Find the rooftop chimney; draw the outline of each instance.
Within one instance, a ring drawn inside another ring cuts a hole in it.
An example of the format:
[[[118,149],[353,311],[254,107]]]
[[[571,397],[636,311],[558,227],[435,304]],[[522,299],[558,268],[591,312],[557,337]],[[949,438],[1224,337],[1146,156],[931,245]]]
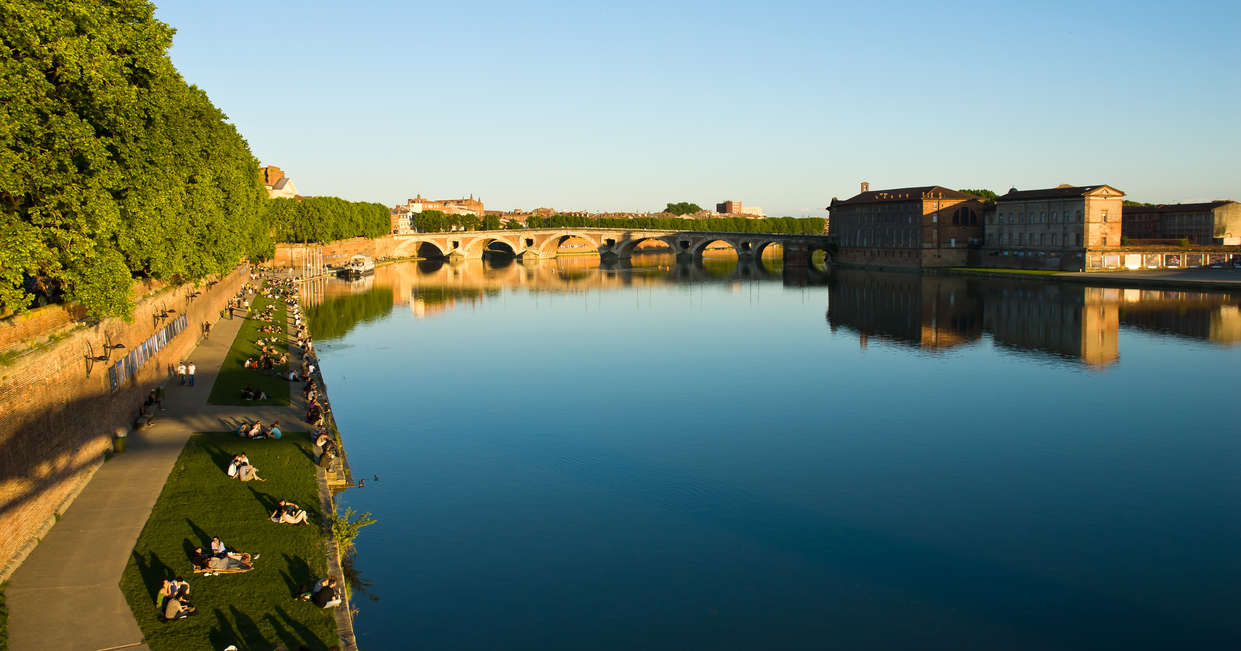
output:
[[[870,183],[862,181],[860,185],[860,193],[864,193],[869,191],[869,184]]]

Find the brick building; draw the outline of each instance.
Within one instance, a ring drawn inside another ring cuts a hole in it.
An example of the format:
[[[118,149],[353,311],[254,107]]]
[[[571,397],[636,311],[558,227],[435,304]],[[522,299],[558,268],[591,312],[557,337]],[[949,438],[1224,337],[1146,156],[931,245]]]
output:
[[[1122,235],[1132,240],[1150,239],[1187,240],[1193,244],[1207,245],[1214,244],[1241,244],[1241,203],[1229,200],[1221,200],[1203,203],[1179,204],[1148,206],[1123,206]]]
[[[763,209],[757,206],[743,207],[743,202],[731,200],[716,204],[716,212],[722,215],[733,215],[742,216],[765,217]]]
[[[420,213],[426,211],[438,211],[451,215],[461,215],[470,214],[482,217],[486,214],[483,202],[471,195],[467,198],[436,200],[424,199],[420,194],[413,198],[408,200],[406,206],[410,213]]]
[[[843,201],[833,199],[828,209],[830,213],[829,235],[837,244],[839,252],[832,258],[836,263],[896,267],[953,266],[966,264],[968,249],[982,243],[985,204],[974,196],[940,186],[928,186],[870,191],[868,183],[861,183],[861,193]]]
[[[1054,188],[1020,191],[1015,188],[997,198],[994,213],[987,215],[983,263],[992,266],[1024,267],[1071,270],[1085,269],[1087,250],[1120,246],[1123,192],[1108,185],[1073,186],[1065,184]]]
[[[293,198],[297,196],[297,188],[279,167],[269,165],[260,168],[259,173],[261,182],[264,186],[268,194],[269,198]]]

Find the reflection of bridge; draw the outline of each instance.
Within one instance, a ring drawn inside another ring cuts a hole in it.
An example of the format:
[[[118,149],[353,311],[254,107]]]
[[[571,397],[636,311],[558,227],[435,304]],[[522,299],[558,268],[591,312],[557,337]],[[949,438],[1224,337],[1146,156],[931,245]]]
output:
[[[397,242],[393,257],[450,258],[454,257],[481,258],[485,251],[500,251],[521,257],[554,258],[560,246],[574,237],[583,240],[598,253],[606,265],[629,259],[639,246],[660,243],[667,246],[682,260],[700,260],[708,245],[717,242],[726,243],[734,249],[741,260],[761,257],[763,250],[772,245],[781,245],[786,265],[807,265],[814,251],[828,251],[826,236],[748,233],[643,230],[598,228],[465,231],[443,233],[420,233],[394,236]]]

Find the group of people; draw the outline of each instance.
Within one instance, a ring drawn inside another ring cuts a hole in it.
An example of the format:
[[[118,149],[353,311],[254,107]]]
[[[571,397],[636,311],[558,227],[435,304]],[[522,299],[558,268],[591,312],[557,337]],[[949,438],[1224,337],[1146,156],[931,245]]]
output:
[[[258,470],[250,462],[246,454],[244,452],[233,457],[226,471],[227,477],[244,482],[249,481],[267,481],[258,475]]]
[[[196,572],[206,575],[249,571],[260,556],[229,549],[215,536],[206,551],[201,547],[195,548],[189,557]],[[164,581],[160,591],[160,611],[166,620],[180,619],[193,615],[196,611],[189,598],[189,584],[180,577]],[[318,387],[312,379],[304,388],[304,393],[311,402],[310,410],[315,417],[311,422],[317,422],[315,449],[319,459],[336,457],[335,443],[322,427],[323,407],[319,401]],[[336,577],[330,576],[316,581],[298,596],[323,608],[335,607],[342,602]],[[282,498],[268,518],[272,523],[302,526],[311,525],[309,513],[296,503]],[[260,418],[252,422],[241,421],[236,431],[238,436],[251,439],[279,439],[284,435],[277,420],[266,426]],[[231,459],[226,470],[228,478],[243,481],[265,481],[243,451]],[[294,309],[294,317],[299,329],[299,335],[305,335],[305,327],[296,308],[296,289],[290,282],[287,287],[279,285],[261,290],[266,297],[288,298]],[[266,400],[268,395],[247,385],[242,391],[243,398],[250,400]],[[142,407],[148,410],[156,405],[162,406],[162,393],[152,393]],[[265,334],[280,332],[274,324],[260,329]],[[272,322],[272,307],[259,318]],[[303,377],[315,367],[303,361]],[[272,356],[269,365],[277,360],[284,364],[287,358]],[[262,361],[254,364],[247,360],[246,367],[261,368]],[[301,379],[295,372],[290,371],[289,380]],[[276,342],[261,340],[261,347]]]
[[[239,437],[254,439],[281,439],[283,434],[278,421],[274,421],[270,427],[264,425],[262,419],[256,419],[253,424],[242,421],[239,425],[237,432]]]
[[[195,386],[196,366],[193,361],[180,361],[177,366],[176,370],[178,377],[178,381],[179,385]]]

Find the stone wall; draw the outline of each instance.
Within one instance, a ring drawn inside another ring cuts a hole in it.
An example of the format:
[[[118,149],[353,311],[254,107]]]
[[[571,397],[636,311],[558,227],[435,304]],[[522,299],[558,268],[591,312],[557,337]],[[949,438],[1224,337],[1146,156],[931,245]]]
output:
[[[301,250],[314,249],[322,253],[322,259],[325,264],[334,266],[342,264],[354,255],[365,255],[375,260],[380,260],[393,257],[398,243],[392,235],[374,239],[364,238],[355,238],[334,242],[324,245],[287,243],[277,244],[272,264],[279,267],[297,266]]]
[[[68,313],[60,308],[42,308],[47,312],[13,317],[0,323],[0,336],[12,337],[24,332],[43,344],[0,366],[0,532],[0,581],[6,580],[74,498],[101,463],[115,430],[130,426],[147,391],[167,381],[175,364],[189,355],[199,340],[203,322],[215,322],[226,303],[246,282],[250,268],[244,264],[217,282],[169,287],[154,283],[135,286],[138,301],[131,320],[109,319],[94,325],[66,321]],[[185,315],[189,324],[114,392],[109,385],[108,367],[166,325],[170,319]],[[96,355],[104,354],[102,346],[108,340],[127,347],[111,353],[109,361],[86,362],[88,344]],[[26,332],[36,323],[48,325],[59,334],[51,340],[43,334]],[[154,315],[165,311],[176,312],[157,320]]]

